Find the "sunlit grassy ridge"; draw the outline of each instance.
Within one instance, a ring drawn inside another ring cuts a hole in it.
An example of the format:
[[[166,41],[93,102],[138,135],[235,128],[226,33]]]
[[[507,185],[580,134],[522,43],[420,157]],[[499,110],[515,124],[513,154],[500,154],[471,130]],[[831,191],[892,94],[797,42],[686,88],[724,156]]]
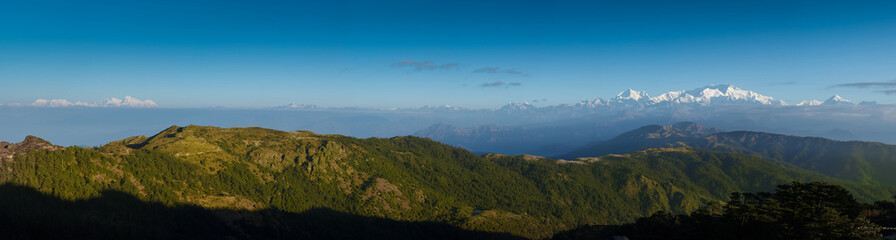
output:
[[[296,213],[321,208],[359,215],[411,221],[436,221],[475,230],[505,232],[532,238],[547,237],[558,231],[588,224],[613,224],[627,222],[660,210],[682,213],[694,210],[708,202],[725,201],[730,192],[769,190],[782,183],[813,180],[832,181],[845,185],[864,200],[886,199],[896,193],[896,188],[885,186],[867,186],[829,178],[816,173],[791,168],[754,156],[682,148],[654,149],[627,154],[568,161],[561,161],[528,156],[478,155],[424,138],[406,137],[360,139],[335,135],[319,135],[308,132],[285,132],[259,128],[224,128],[193,126],[181,127],[173,126],[152,137],[135,137],[113,142],[98,148],[70,147],[60,151],[39,150],[17,155],[14,160],[0,163],[0,181],[26,185],[65,199],[83,199],[98,196],[103,190],[116,190],[132,194],[140,199],[172,205],[185,203],[214,208],[253,209],[273,208]]]

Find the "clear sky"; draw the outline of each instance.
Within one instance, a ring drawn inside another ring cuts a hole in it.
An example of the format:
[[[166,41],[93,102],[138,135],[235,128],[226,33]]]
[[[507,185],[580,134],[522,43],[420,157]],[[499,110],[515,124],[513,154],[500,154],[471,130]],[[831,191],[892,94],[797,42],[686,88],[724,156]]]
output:
[[[168,1],[0,1],[0,103],[30,103],[39,98],[91,102],[127,96],[154,100],[160,107],[269,107],[288,103],[386,108],[446,104],[471,108],[496,107],[509,102],[539,100],[540,105],[571,103],[595,97],[608,98],[625,89],[644,90],[654,96],[666,91],[697,88],[709,84],[731,84],[794,103],[807,99],[824,99],[836,93],[855,101],[896,102],[896,1],[627,1],[623,4],[606,2],[538,1]]]

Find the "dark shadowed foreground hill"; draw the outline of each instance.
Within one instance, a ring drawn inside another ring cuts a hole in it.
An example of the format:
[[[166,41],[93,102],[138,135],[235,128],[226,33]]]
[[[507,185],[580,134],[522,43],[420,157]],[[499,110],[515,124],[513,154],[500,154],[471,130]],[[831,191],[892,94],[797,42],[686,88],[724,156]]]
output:
[[[838,141],[814,137],[801,137],[759,132],[749,132],[743,131],[711,133],[698,130],[707,128],[693,123],[682,123],[668,126],[651,125],[631,131],[605,142],[597,142],[556,158],[570,158],[598,156],[636,151],[649,148],[678,147],[689,147],[701,149],[757,155],[772,160],[785,162],[804,169],[821,173],[829,176],[863,183],[896,185],[896,157],[896,146],[872,142],[848,141]],[[670,131],[684,134],[662,134]]]
[[[129,194],[116,191],[102,191],[98,197],[74,201],[64,200],[41,193],[29,187],[6,184],[0,186],[0,235],[5,239],[524,239],[507,234],[470,231],[444,223],[399,221],[377,217],[358,216],[323,208],[310,209],[299,213],[292,213],[274,209],[252,210],[224,209],[208,209],[191,205],[169,205],[145,202]]]
[[[397,236],[415,237],[421,231],[439,236],[481,236],[485,238],[509,236],[482,233],[493,232],[529,238],[546,238],[557,232],[585,225],[625,223],[657,211],[685,213],[711,202],[726,201],[730,192],[771,190],[778,184],[794,181],[829,181],[844,185],[864,201],[884,199],[896,193],[892,186],[861,185],[786,166],[761,158],[740,154],[682,148],[654,149],[624,154],[565,161],[530,156],[478,155],[424,138],[406,137],[360,139],[335,135],[319,135],[308,132],[285,132],[259,128],[173,127],[150,137],[139,136],[113,142],[99,148],[57,147],[11,151],[8,158],[0,160],[0,182],[29,188],[56,199],[29,201],[31,207],[6,208],[15,219],[59,218],[61,224],[76,231],[81,222],[90,222],[91,216],[106,219],[104,211],[110,211],[108,226],[125,234],[151,232],[154,226],[144,229],[141,224],[170,224],[150,218],[177,219],[196,214],[196,221],[211,221],[201,232],[222,230],[222,234],[266,233],[309,234],[326,238],[355,230],[377,236],[379,228],[395,228]],[[291,219],[318,219],[320,215],[336,215],[326,226],[344,222],[343,226],[328,228]],[[148,213],[148,222],[126,219]],[[22,196],[41,197],[17,187]],[[82,206],[96,211],[79,212]],[[56,216],[46,210],[74,217]],[[261,229],[253,230],[258,222],[263,223]],[[37,224],[37,229],[54,227]]]
[[[743,193],[733,192],[726,205],[710,204],[689,214],[673,214],[666,212],[658,212],[648,217],[643,217],[634,222],[618,226],[589,226],[557,234],[553,239],[622,239],[655,240],[682,239],[695,240],[738,239],[759,239],[778,240],[811,239],[873,240],[890,239],[895,236],[891,226],[896,226],[896,203],[889,201],[879,201],[872,205],[856,201],[848,191],[839,186],[821,182],[780,184],[773,192]]]

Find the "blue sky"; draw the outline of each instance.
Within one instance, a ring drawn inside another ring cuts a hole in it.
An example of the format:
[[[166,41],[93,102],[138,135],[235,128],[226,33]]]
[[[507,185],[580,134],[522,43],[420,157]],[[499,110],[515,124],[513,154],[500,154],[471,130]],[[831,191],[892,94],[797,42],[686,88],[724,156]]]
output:
[[[753,1],[737,3],[718,1],[629,1],[625,3],[554,1],[370,1],[324,1],[316,2],[272,1],[72,1],[3,1],[0,6],[0,103],[29,103],[39,98],[94,102],[113,97],[132,96],[141,99],[151,99],[163,107],[266,107],[292,103],[339,107],[352,106],[383,108],[446,104],[471,108],[496,107],[509,102],[546,99],[541,105],[570,103],[595,97],[608,98],[627,88],[644,90],[654,96],[666,91],[697,88],[709,84],[728,83],[793,103],[808,99],[824,99],[836,93],[855,101],[896,102],[893,82],[896,76],[896,2],[820,1]]]

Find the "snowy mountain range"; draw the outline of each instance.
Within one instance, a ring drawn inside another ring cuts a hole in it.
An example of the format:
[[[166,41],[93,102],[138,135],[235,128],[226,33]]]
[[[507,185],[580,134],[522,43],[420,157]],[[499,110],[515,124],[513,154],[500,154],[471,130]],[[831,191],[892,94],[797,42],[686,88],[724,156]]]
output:
[[[538,108],[526,102],[520,103],[510,103],[494,110],[495,111],[523,111],[537,109],[584,109],[632,107],[637,108],[676,106],[703,106],[736,105],[777,106],[793,106],[783,101],[748,90],[744,90],[732,85],[710,85],[705,87],[689,90],[670,91],[655,97],[651,97],[645,92],[628,89],[621,92],[611,99],[596,98],[579,102],[575,104],[565,104]],[[795,106],[842,105],[853,105],[851,101],[836,95],[825,101],[813,100],[803,101]]]
[[[785,106],[806,107],[815,106],[854,105],[853,102],[836,95],[824,101],[816,100],[806,100],[794,105],[789,104],[784,101],[749,90],[745,90],[728,84],[712,85],[689,90],[670,91],[651,98],[647,92],[630,89],[626,89],[610,99],[596,98],[581,101],[574,104],[564,104],[540,107],[527,102],[512,102],[497,108],[487,109],[470,109],[447,105],[431,105],[408,108],[393,108],[386,111],[415,112],[496,112],[519,113],[535,111],[564,112],[611,110],[640,110],[649,109],[660,110],[665,108],[682,106],[687,107],[703,107],[732,105],[751,106]],[[296,104],[277,106],[281,109],[308,110],[345,109],[351,108],[322,108],[314,105]]]

